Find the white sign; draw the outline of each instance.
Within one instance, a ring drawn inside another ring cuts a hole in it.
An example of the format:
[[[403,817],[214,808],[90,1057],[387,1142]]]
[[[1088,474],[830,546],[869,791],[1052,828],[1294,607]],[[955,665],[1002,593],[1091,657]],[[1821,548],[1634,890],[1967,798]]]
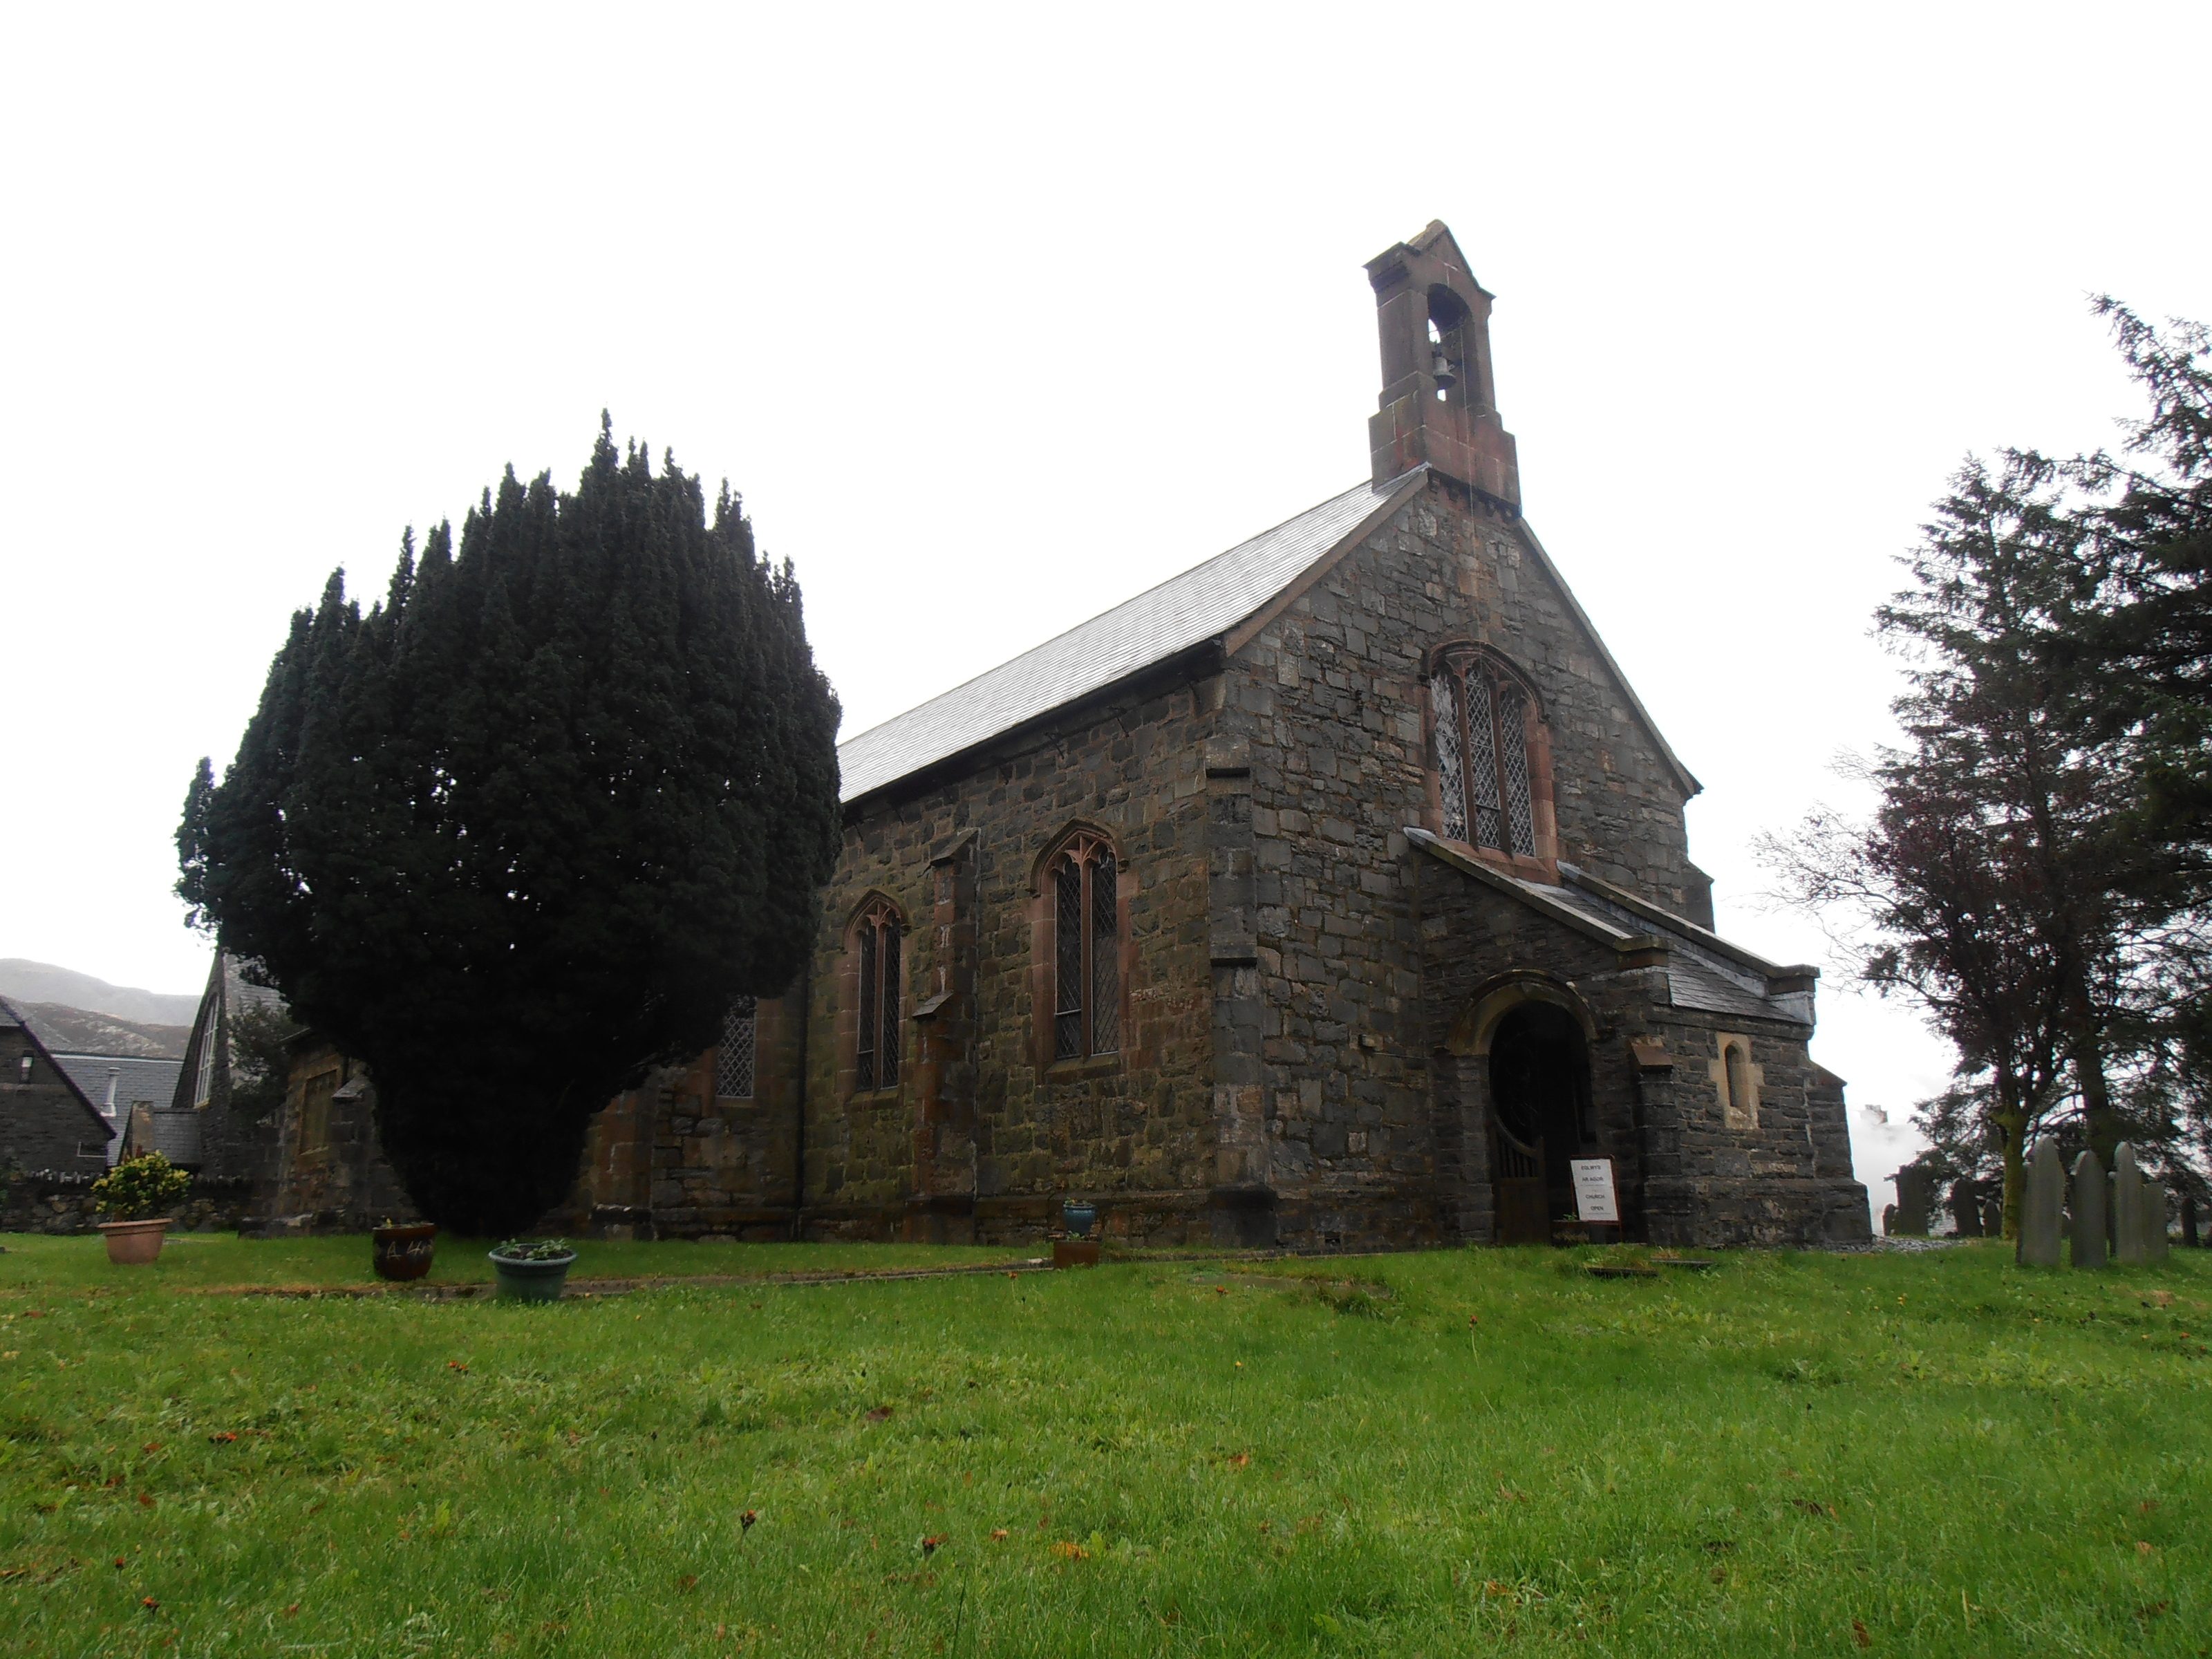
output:
[[[1583,1159],[1570,1161],[1579,1219],[1587,1222],[1619,1223],[1619,1218],[1611,1159]]]

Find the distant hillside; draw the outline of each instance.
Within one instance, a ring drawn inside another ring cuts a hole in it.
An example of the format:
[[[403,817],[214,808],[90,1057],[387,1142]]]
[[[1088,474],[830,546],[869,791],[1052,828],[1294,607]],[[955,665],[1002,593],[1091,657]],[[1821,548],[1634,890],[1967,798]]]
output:
[[[50,1004],[133,1024],[156,1026],[189,1025],[198,1013],[198,993],[167,994],[113,986],[97,978],[52,964],[17,958],[0,959],[0,996],[16,1003]]]
[[[49,1049],[145,1059],[182,1059],[190,1035],[190,1025],[159,1024],[119,1019],[58,1004],[15,1000],[9,1001],[24,1016]]]

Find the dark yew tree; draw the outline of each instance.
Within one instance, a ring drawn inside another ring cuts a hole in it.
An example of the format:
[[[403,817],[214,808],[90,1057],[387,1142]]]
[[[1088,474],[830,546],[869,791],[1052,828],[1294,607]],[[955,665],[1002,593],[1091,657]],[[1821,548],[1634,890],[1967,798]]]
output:
[[[836,700],[811,659],[793,571],[768,565],[726,486],[709,522],[698,479],[617,448],[605,423],[575,492],[507,474],[453,534],[441,525],[416,558],[410,535],[384,599],[364,613],[334,574],[314,610],[296,614],[234,760],[219,783],[203,761],[179,830],[182,897],[225,950],[258,963],[297,1018],[365,1062],[376,1085],[380,1139],[424,1214],[460,1231],[496,1234],[526,1227],[571,1188],[592,1115],[649,1071],[710,1047],[734,998],[781,994],[799,973],[839,842]]]

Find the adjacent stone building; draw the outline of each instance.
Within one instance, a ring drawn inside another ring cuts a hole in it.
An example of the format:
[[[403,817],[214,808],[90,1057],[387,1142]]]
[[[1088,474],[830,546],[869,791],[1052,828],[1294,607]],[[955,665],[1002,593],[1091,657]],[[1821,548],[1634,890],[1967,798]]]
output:
[[[5,1000],[0,1000],[0,1176],[11,1180],[21,1173],[98,1176],[108,1166],[108,1146],[117,1131],[96,1103],[58,1059],[23,1014]]]
[[[1576,1215],[1571,1164],[1608,1161],[1627,1236],[1667,1243],[1807,1243],[1868,1236],[1867,1194],[1852,1178],[1841,1084],[1811,1060],[1814,969],[1767,963],[1713,933],[1709,880],[1689,860],[1683,806],[1699,787],[1656,728],[1522,514],[1515,447],[1496,409],[1484,293],[1448,231],[1438,224],[1372,260],[1384,379],[1367,481],[841,747],[847,837],[808,971],[783,996],[732,1010],[719,1048],[613,1103],[599,1122],[567,1224],[668,1235],[1007,1239],[1040,1237],[1070,1198],[1096,1202],[1109,1237],[1295,1246],[1547,1240]],[[294,1164],[313,1138],[287,1129]]]

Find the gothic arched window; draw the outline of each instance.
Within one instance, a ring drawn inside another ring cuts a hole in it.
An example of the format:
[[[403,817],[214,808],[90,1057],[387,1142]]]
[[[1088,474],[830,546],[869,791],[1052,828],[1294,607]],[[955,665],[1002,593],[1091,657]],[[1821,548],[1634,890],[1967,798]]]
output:
[[[1443,834],[1446,837],[1531,858],[1537,853],[1528,723],[1532,703],[1528,691],[1517,678],[1483,653],[1468,651],[1447,656],[1437,665],[1430,681]]]
[[[1047,863],[1045,881],[1052,940],[1052,1059],[1057,1061],[1115,1053],[1120,1048],[1121,945],[1118,865],[1113,848],[1099,836],[1080,831],[1067,839]]]
[[[856,920],[854,954],[857,982],[854,1087],[861,1091],[896,1087],[899,1081],[900,1054],[902,925],[897,913],[887,900],[872,901]]]

